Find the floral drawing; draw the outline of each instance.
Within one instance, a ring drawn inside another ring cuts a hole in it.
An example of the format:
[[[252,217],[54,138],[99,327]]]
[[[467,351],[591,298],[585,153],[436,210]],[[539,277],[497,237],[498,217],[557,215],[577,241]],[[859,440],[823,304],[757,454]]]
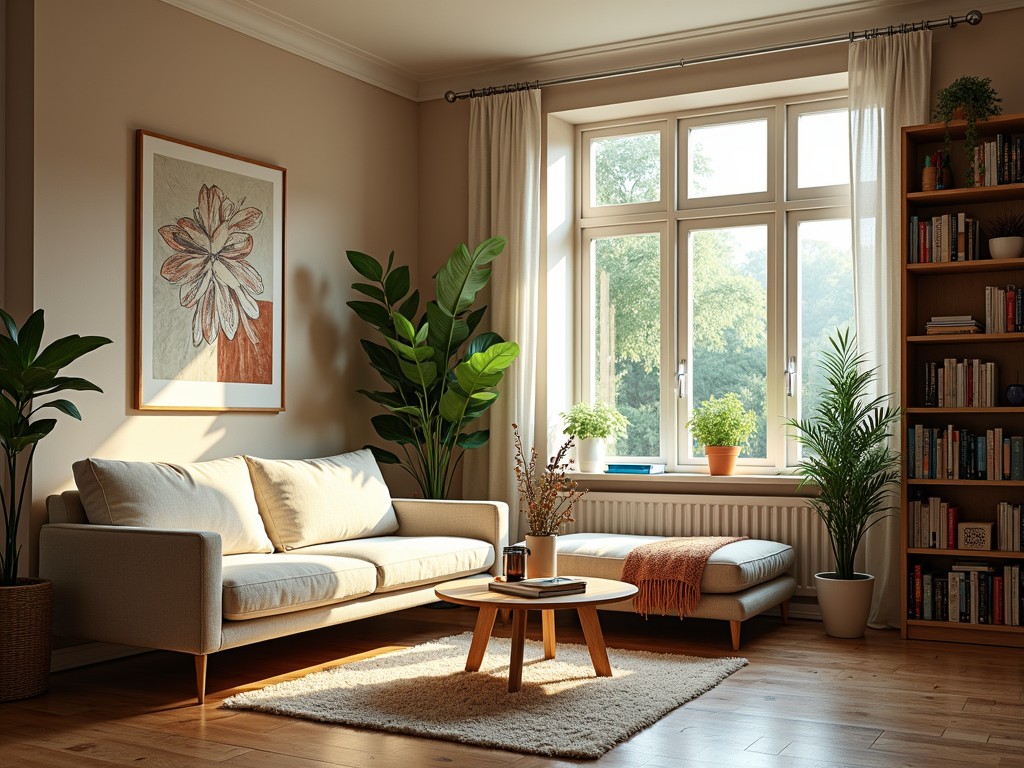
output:
[[[163,262],[160,272],[162,277],[180,288],[179,300],[182,307],[193,309],[192,330],[193,345],[212,344],[221,332],[232,341],[241,326],[254,345],[261,342],[251,322],[260,316],[259,306],[253,297],[264,293],[263,276],[247,261],[255,243],[250,232],[260,226],[264,213],[256,207],[244,207],[244,197],[237,206],[219,187],[203,185],[199,190],[198,201],[191,218],[183,217],[175,223],[158,228],[160,235],[175,252]]]

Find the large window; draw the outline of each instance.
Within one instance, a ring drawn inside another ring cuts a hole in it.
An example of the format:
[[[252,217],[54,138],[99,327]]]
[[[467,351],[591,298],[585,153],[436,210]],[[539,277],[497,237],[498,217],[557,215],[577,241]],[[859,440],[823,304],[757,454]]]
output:
[[[680,471],[705,465],[701,447],[694,444],[686,426],[696,403],[732,392],[757,414],[757,429],[740,461],[752,472],[776,471],[799,462],[801,452],[784,427],[786,417],[799,417],[815,406],[822,384],[813,367],[835,329],[854,325],[846,100],[833,98],[752,105],[720,113],[678,114],[622,124],[580,126],[580,262],[582,398],[614,404],[630,421],[628,433],[609,450],[617,458],[659,460]]]

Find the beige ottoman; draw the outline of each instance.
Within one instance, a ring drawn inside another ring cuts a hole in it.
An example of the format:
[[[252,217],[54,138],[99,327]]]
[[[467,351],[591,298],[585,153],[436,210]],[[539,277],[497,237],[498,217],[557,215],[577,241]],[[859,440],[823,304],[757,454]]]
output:
[[[732,649],[739,650],[741,622],[779,605],[784,623],[787,618],[788,602],[795,592],[796,580],[788,572],[794,563],[795,555],[791,545],[765,540],[747,539],[725,545],[712,554],[705,568],[701,585],[701,599],[696,609],[687,616],[730,621]],[[572,576],[620,579],[625,556],[635,547],[669,537],[600,533],[576,533],[557,536],[558,573]],[[605,609],[633,611],[631,600],[601,606]]]

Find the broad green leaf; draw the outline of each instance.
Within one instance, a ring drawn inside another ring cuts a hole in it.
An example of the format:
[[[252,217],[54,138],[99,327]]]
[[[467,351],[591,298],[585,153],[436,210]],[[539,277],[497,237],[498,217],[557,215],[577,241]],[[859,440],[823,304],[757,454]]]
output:
[[[389,409],[396,410],[405,406],[406,404],[398,395],[392,392],[372,391],[360,389],[356,392],[365,396],[371,400]]]
[[[35,392],[36,395],[45,395],[67,390],[78,391],[93,391],[102,392],[101,388],[89,381],[78,377],[56,377],[50,381],[46,387]]]
[[[361,319],[380,329],[389,329],[392,327],[391,318],[386,308],[378,304],[364,301],[348,301],[347,304],[357,315]]]
[[[372,417],[371,423],[378,435],[384,439],[401,444],[418,444],[418,439],[412,428],[405,420],[398,416],[390,414],[382,414]]]
[[[417,333],[411,322],[399,312],[393,316],[395,330],[399,337],[404,339],[414,344]]]
[[[465,318],[468,331],[467,337],[473,333],[479,325],[486,312],[487,308],[486,305],[469,313]]]
[[[415,317],[419,311],[420,295],[418,290],[415,290],[402,304],[398,309],[399,313],[408,318]]]
[[[456,444],[462,448],[467,450],[481,447],[487,443],[489,439],[489,430],[481,430],[471,433],[463,433],[459,434],[456,440]]]
[[[461,389],[467,394],[473,394],[476,390],[484,389],[496,386],[502,378],[503,374],[501,371],[494,372],[487,374],[482,374],[460,363],[455,370],[455,374]]]
[[[71,401],[64,399],[59,399],[43,404],[38,407],[37,411],[46,408],[54,408],[76,419],[81,420],[81,415],[77,407]]]
[[[491,271],[484,266],[493,260],[504,248],[506,241],[504,237],[495,237],[484,241],[478,245],[471,255],[465,245],[458,246],[438,272],[436,278],[438,301],[453,317],[469,309],[475,298],[478,291],[485,286],[490,277]]]
[[[383,290],[377,286],[365,283],[353,283],[351,288],[380,302],[385,302],[385,295]]]
[[[18,336],[18,327],[12,316],[0,308],[0,313],[9,338],[16,343]]]
[[[519,346],[514,342],[500,342],[489,347],[485,350],[474,354],[458,365],[455,370],[459,383],[463,390],[470,394],[487,386],[494,386],[479,383],[488,380],[496,374],[500,375],[504,371],[513,363],[519,353]]]
[[[33,365],[47,368],[55,372],[86,354],[102,346],[112,343],[110,339],[98,336],[85,336],[71,335],[59,339],[48,345],[35,360]]]
[[[347,256],[350,263],[360,275],[368,279],[377,282],[381,282],[383,275],[383,270],[381,266],[373,257],[358,251],[347,251]]]
[[[35,310],[19,331],[18,342],[23,362],[26,366],[32,363],[38,353],[44,329],[43,310]]]
[[[499,334],[492,332],[485,332],[472,339],[466,349],[466,358],[470,357],[474,354],[484,351],[494,345],[505,341]]]
[[[452,389],[447,389],[442,396],[440,402],[440,413],[443,418],[454,424],[460,424],[462,420],[465,410],[468,404],[468,398],[464,395]]]
[[[400,364],[402,370],[407,379],[424,389],[428,388],[437,379],[437,367],[434,362],[430,361],[421,363],[408,362],[403,360]]]
[[[363,447],[368,449],[372,452],[377,463],[395,465],[402,463],[397,455],[384,449],[371,445],[367,445]]]
[[[416,334],[415,343],[418,345],[422,345],[426,339],[428,335],[429,331],[429,323],[425,321],[419,329]]]
[[[410,272],[408,266],[402,266],[388,273],[385,279],[384,292],[387,298],[388,304],[394,305],[399,301],[408,293],[410,286]]]
[[[395,412],[409,415],[417,418],[422,423],[423,409],[417,406],[412,405],[408,405],[391,409]]]
[[[446,364],[458,348],[469,336],[469,330],[464,320],[452,317],[439,305],[435,302],[428,302],[426,309],[429,327],[428,336],[429,345],[435,349],[439,364]]]

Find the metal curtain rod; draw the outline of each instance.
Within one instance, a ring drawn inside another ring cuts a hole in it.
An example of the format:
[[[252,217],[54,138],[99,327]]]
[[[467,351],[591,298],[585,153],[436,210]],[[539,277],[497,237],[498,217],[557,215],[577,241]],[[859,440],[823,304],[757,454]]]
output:
[[[868,39],[944,27],[954,28],[962,22],[974,26],[981,23],[984,14],[977,10],[973,10],[960,17],[950,16],[946,19],[928,20],[874,28],[846,34],[718,54],[594,73],[527,82],[512,83],[459,92],[447,91],[444,97],[447,102],[454,103],[459,100],[594,80],[727,60],[845,42],[853,43],[858,39]]]

